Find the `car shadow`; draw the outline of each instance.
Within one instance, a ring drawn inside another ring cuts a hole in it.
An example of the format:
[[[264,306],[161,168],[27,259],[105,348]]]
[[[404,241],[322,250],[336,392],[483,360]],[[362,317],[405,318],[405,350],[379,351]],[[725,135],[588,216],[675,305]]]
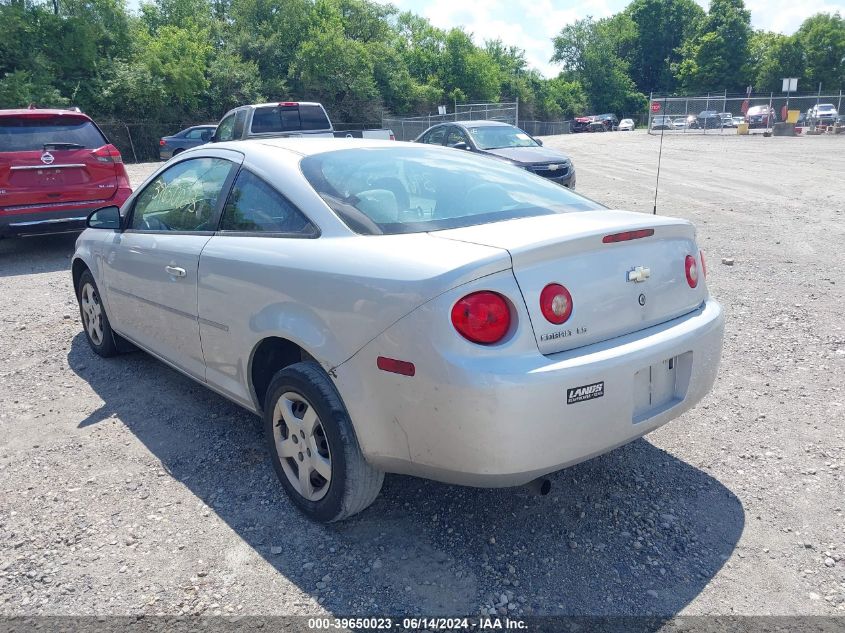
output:
[[[634,615],[673,616],[694,599],[728,559],[743,532],[744,512],[736,496],[711,476],[642,440],[552,476],[552,493],[536,497],[524,489],[472,489],[388,474],[381,495],[369,509],[347,521],[327,526],[312,523],[299,514],[277,483],[264,446],[261,420],[141,352],[106,360],[94,356],[81,333],[73,339],[68,356],[69,367],[91,386],[104,404],[79,422],[79,428],[116,418],[130,430],[160,462],[169,475],[189,489],[280,574],[319,600],[325,609],[337,615],[473,615],[506,599],[512,615]]]
[[[75,241],[80,233],[66,233],[62,234],[16,238],[6,238],[0,239],[0,277],[7,277],[52,272],[63,270],[70,270],[71,260],[74,250]]]

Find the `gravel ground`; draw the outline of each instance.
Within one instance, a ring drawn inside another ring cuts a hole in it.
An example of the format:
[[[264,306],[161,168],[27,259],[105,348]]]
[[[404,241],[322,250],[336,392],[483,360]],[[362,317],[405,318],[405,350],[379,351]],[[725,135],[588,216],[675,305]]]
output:
[[[0,614],[476,614],[484,612],[523,614],[845,614],[845,414],[845,333],[842,326],[845,226],[845,138],[675,137],[665,138],[658,212],[694,220],[709,263],[709,286],[728,313],[723,365],[714,391],[699,407],[644,439],[553,476],[552,494],[532,497],[522,489],[482,490],[455,487],[402,476],[387,476],[381,496],[368,511],[339,525],[320,526],[303,519],[284,496],[266,457],[259,420],[140,352],[105,361],[92,355],[81,333],[68,270],[74,238],[65,236],[0,242],[0,561]],[[641,133],[549,137],[546,144],[567,149],[577,164],[579,191],[608,205],[651,212],[659,140]],[[130,166],[136,185],[154,165]]]

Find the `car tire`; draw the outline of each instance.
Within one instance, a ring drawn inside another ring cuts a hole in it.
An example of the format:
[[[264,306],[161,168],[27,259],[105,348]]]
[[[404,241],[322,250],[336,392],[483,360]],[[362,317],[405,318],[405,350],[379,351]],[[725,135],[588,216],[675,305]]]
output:
[[[348,413],[332,381],[323,369],[314,361],[304,361],[289,366],[276,373],[268,387],[264,408],[265,436],[274,469],[287,494],[298,508],[311,519],[320,522],[339,521],[364,510],[376,499],[382,487],[384,473],[374,468],[364,459]]]
[[[87,270],[82,273],[79,280],[77,296],[84,333],[87,340],[93,351],[100,356],[106,358],[114,356],[119,353],[107,314],[101,300],[98,288],[91,272]]]

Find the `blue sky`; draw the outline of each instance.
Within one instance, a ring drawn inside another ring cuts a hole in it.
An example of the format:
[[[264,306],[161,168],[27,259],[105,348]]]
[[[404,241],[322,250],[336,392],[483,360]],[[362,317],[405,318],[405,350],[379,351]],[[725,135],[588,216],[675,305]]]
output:
[[[553,50],[551,39],[565,24],[589,15],[599,19],[621,11],[631,0],[477,0],[473,2],[462,0],[392,0],[393,4],[403,10],[410,10],[427,18],[436,26],[443,28],[462,26],[472,34],[477,44],[482,44],[484,40],[499,38],[504,42],[524,49],[529,63],[547,76],[555,76],[560,69],[548,62]],[[820,11],[845,13],[845,0],[745,0],[745,5],[751,12],[752,26],[759,28],[792,34],[805,18]],[[706,10],[709,3],[705,0],[697,0]]]

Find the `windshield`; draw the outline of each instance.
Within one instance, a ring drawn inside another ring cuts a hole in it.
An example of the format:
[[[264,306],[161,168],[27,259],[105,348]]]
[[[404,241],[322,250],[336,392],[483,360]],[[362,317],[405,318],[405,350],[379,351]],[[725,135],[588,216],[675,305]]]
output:
[[[478,148],[484,150],[517,147],[535,147],[539,145],[526,133],[521,129],[511,126],[482,126],[468,128],[470,135]]]
[[[19,117],[0,117],[0,152],[29,151],[43,150],[45,145],[56,144],[65,146],[58,149],[98,148],[108,143],[98,129],[90,120],[76,116],[57,116],[40,117],[25,116]]]
[[[368,235],[412,233],[462,227],[533,216],[594,210],[604,207],[539,176],[497,160],[444,148],[420,145],[407,147],[345,149],[308,156],[301,161],[302,172],[310,184],[337,215],[354,231]]]

